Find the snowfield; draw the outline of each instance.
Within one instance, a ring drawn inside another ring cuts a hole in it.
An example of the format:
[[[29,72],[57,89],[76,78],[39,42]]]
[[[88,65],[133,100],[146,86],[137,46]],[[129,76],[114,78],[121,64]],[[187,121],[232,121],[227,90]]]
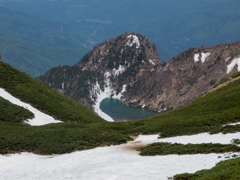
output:
[[[1,87],[0,89],[0,96],[14,104],[21,106],[26,109],[27,109],[33,113],[35,117],[33,119],[29,119],[25,122],[33,126],[38,126],[47,124],[52,123],[58,123],[63,121],[56,120],[52,117],[48,115],[41,112],[29,104],[25,103],[14,97],[3,89]]]
[[[232,61],[227,67],[227,74],[231,72],[236,65],[238,65],[238,71],[240,71],[240,58],[237,58],[233,60]]]
[[[140,152],[133,150],[136,148],[154,142],[174,142],[186,144],[187,143],[206,143],[210,142],[219,143],[230,143],[231,139],[240,137],[240,133],[230,134],[223,135],[223,134],[210,135],[206,133],[189,136],[182,136],[163,139],[157,139],[158,135],[141,135],[135,140],[121,145],[106,147],[99,147],[94,149],[74,152],[69,154],[59,155],[51,155],[47,156],[35,155],[31,153],[25,153],[0,156],[0,165],[1,169],[0,174],[0,179],[10,180],[12,179],[27,180],[34,179],[45,180],[56,179],[63,180],[68,179],[77,180],[82,179],[93,180],[98,179],[121,180],[130,180],[134,179],[143,180],[151,180],[153,179],[166,180],[176,174],[185,173],[185,172],[192,173],[204,169],[209,169],[216,165],[216,163],[227,159],[226,157],[233,155],[229,153],[221,154],[217,154],[213,153],[209,154],[183,155],[150,156],[141,156],[137,154]],[[239,153],[233,153],[239,155]]]

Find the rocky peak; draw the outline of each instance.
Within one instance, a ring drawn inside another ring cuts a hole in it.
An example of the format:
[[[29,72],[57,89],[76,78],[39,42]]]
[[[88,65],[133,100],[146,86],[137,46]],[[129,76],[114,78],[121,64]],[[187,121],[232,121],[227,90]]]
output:
[[[160,60],[157,51],[156,46],[152,43],[150,41],[147,37],[144,37],[139,33],[128,32],[121,35],[116,38],[112,38],[104,43],[98,45],[92,49],[89,53],[85,55],[82,59],[77,65],[82,71],[86,70],[95,71],[103,73],[108,72],[118,75],[125,71],[129,67],[135,64],[140,64],[145,67],[152,66],[160,64]]]
[[[155,111],[164,111],[186,105],[193,100],[208,90],[214,85],[235,72],[240,70],[240,42],[225,44],[220,44],[216,46],[191,48],[181,53],[165,62],[161,62],[155,46],[148,38],[143,36],[139,33],[128,32],[98,45],[85,55],[79,63],[74,66],[57,67],[50,70],[38,79],[48,84],[62,93],[84,103],[84,104],[92,107],[97,111],[100,105],[101,100],[108,97],[112,97],[120,99],[123,103],[133,106],[140,107]]]

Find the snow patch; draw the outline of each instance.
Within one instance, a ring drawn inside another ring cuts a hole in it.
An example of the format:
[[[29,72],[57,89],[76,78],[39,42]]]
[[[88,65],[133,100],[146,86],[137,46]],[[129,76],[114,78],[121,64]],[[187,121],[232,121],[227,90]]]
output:
[[[234,125],[232,126],[240,124],[240,122],[236,122],[238,123],[231,123],[224,125],[223,126],[223,127],[229,125]]]
[[[152,63],[150,64],[155,65],[155,63],[150,59],[149,58],[149,63]]]
[[[227,62],[231,57],[228,57],[225,61]]]
[[[129,46],[132,47],[134,43],[135,45],[136,43],[136,48],[137,50],[140,46],[139,38],[135,35],[129,35],[127,36],[128,40],[125,46]],[[131,41],[132,38],[132,43]]]
[[[13,154],[5,156],[0,156],[0,166],[1,168],[0,179],[17,179],[21,180],[30,179],[71,179],[75,180],[80,179],[122,179],[130,180],[134,179],[143,180],[147,180],[156,179],[165,180],[177,174],[185,173],[192,173],[204,169],[209,169],[215,166],[219,162],[225,160],[226,153],[221,153],[217,154],[213,153],[209,154],[181,155],[149,156],[140,156],[138,151],[130,150],[135,145],[143,145],[155,142],[167,142],[187,144],[188,143],[217,143],[230,144],[231,140],[239,137],[240,133],[230,134],[222,134],[210,135],[206,133],[188,136],[183,136],[161,139],[157,139],[159,135],[140,135],[135,141],[131,141],[126,144],[112,146],[100,147],[89,150],[81,151],[60,155],[53,155],[43,156],[30,153]],[[222,156],[222,158],[218,158],[218,156]],[[235,153],[234,154],[239,155],[239,153]]]
[[[153,69],[152,69],[151,72],[155,70]]]
[[[209,52],[205,53],[201,53],[201,57],[202,55],[201,59],[202,63],[204,63],[207,57],[210,56],[211,53]]]
[[[138,101],[139,100],[135,98],[133,101],[130,101],[133,103]]]
[[[236,65],[238,65],[238,71],[240,71],[240,58],[237,58],[233,60],[227,67],[227,74],[231,72],[235,66]]]
[[[141,108],[145,108],[146,104],[145,106],[145,103],[144,103]]]
[[[126,89],[127,85],[125,83],[122,88],[122,91],[117,95],[115,94],[111,97],[115,99],[121,100],[121,96],[122,97],[124,92],[126,92]]]
[[[104,91],[101,90],[100,86],[97,81],[95,85],[90,92],[90,96],[92,99],[93,101],[93,96],[96,96],[97,97],[94,105],[93,106],[95,112],[101,117],[107,121],[112,122],[114,121],[110,116],[106,114],[100,109],[100,105],[101,101],[107,98],[110,98],[113,92],[112,92],[111,88],[108,83],[107,81],[105,88],[104,86]]]
[[[33,126],[39,126],[52,123],[59,123],[63,121],[56,120],[52,117],[48,115],[41,112],[29,104],[23,102],[13,96],[4,90],[5,89],[0,88],[0,96],[14,104],[21,106],[26,109],[27,109],[33,113],[35,117],[33,119],[29,119],[26,121],[25,122]]]
[[[197,62],[199,61],[199,54],[195,54],[194,57],[194,61]]]
[[[104,77],[107,78],[111,77],[111,74],[107,71],[106,73],[105,71]]]
[[[115,67],[112,71],[112,73],[115,77],[119,75],[120,74],[122,74],[125,70],[125,68],[123,66],[119,65],[119,67],[116,71]]]
[[[115,90],[112,87],[109,77],[111,77],[111,75],[109,72],[105,72],[104,77],[105,77],[104,81],[105,85],[104,87],[104,91],[102,91],[98,82],[98,80],[95,85],[90,92],[90,96],[93,101],[94,101],[94,98],[92,97],[96,97],[95,103],[93,106],[94,111],[101,117],[107,121],[112,122],[114,121],[110,116],[105,113],[100,109],[100,105],[101,101],[107,98],[112,98],[110,97],[121,100],[121,96],[122,97],[124,92],[126,92],[126,89],[127,85],[123,85],[122,90],[118,95],[117,95]]]

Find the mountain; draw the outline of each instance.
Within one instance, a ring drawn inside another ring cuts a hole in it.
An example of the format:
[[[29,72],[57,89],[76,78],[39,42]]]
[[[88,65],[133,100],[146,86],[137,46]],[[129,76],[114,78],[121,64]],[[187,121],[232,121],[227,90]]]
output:
[[[84,44],[88,47],[93,47],[111,37],[115,37],[124,32],[131,31],[140,33],[149,37],[156,45],[162,61],[166,61],[184,50],[201,45],[207,46],[222,43],[234,42],[239,36],[240,29],[239,22],[239,9],[240,1],[236,0],[194,0],[196,1],[186,0],[179,1],[177,0],[161,1],[151,0],[147,1],[143,0],[126,0],[118,1],[106,0],[102,1],[94,0],[89,1],[85,0],[57,1],[42,0],[36,1],[28,0],[22,1],[12,0],[14,1],[5,0],[1,0],[0,4],[3,7],[16,10],[22,12],[41,18],[48,22],[48,20],[52,21],[54,26],[58,22],[57,30],[60,31],[60,26],[62,22],[63,32],[71,27],[71,33],[65,35],[74,41],[73,36],[77,41],[80,35],[83,39],[79,42]]]
[[[0,72],[1,70],[0,76],[1,80],[0,83],[0,87],[4,89],[12,95],[24,102],[31,104],[32,106],[41,111],[59,120],[67,122],[75,121],[85,123],[100,122],[104,121],[91,110],[91,109],[86,107],[82,105],[78,102],[74,100],[61,95],[45,84],[40,82],[36,79],[32,78],[28,75],[13,68],[9,65],[3,62],[0,62]]]
[[[94,107],[95,111],[99,108],[99,104],[104,98],[111,97],[121,99],[124,104],[148,109],[154,111],[164,111],[176,108],[187,104],[208,90],[214,85],[238,71],[240,42],[225,44],[220,44],[216,46],[192,48],[181,53],[166,62],[161,62],[159,58],[155,44],[151,43],[149,39],[143,36],[139,33],[128,32],[98,45],[85,55],[81,61],[74,66],[69,66],[57,67],[50,70],[38,79],[62,93],[83,103],[86,105]]]
[[[78,42],[81,42],[82,36],[80,32],[75,33],[75,37],[73,38],[66,37],[66,34],[74,34],[71,26],[63,23],[50,21],[51,20],[45,20],[38,17],[0,7],[0,56],[2,56],[3,61],[11,65],[19,70],[23,71],[34,77],[38,76],[45,73],[49,69],[56,66],[65,64],[72,65],[79,61],[83,56],[87,52],[85,47]],[[64,28],[64,31],[61,31],[61,26],[67,26],[68,28]]]
[[[6,97],[0,98],[0,104],[2,111],[0,113],[0,153],[5,154],[23,152],[32,152],[36,154],[60,154],[89,149],[96,147],[113,145],[125,143],[130,140],[132,140],[131,136],[142,134],[159,134],[163,141],[170,141],[167,137],[196,134],[204,132],[217,133],[224,132],[216,136],[223,138],[226,134],[231,133],[231,138],[237,138],[240,130],[240,126],[232,122],[239,122],[240,113],[239,109],[240,105],[240,72],[235,73],[230,77],[215,85],[214,91],[209,91],[196,99],[191,103],[183,107],[153,116],[145,119],[126,122],[106,122],[92,112],[92,110],[83,106],[76,101],[66,97],[53,90],[48,86],[13,68],[6,63],[0,62],[0,89],[4,89],[11,94],[22,101],[29,103],[37,109],[43,112],[63,121],[63,123],[58,123],[41,126],[32,126],[22,123],[23,119],[32,118],[32,113],[25,109],[27,107],[20,107],[12,104],[5,100]],[[214,175],[215,179],[224,178],[229,177],[229,172],[235,173],[229,179],[237,179],[234,177],[239,176],[238,166],[239,158],[222,162],[212,169],[198,172],[195,174],[182,174],[175,176],[179,178],[190,178],[194,176],[205,179]],[[207,154],[214,152],[219,152],[238,151],[239,147],[232,145],[228,141],[228,145],[214,144],[210,143],[204,144],[177,144],[163,143],[164,146],[180,146],[194,154],[199,154],[198,148],[205,147],[200,151]],[[133,50],[129,45],[135,46],[134,50],[139,51],[143,49],[143,45],[138,45],[136,36],[139,38],[139,42],[145,45],[149,42],[147,38],[141,39],[140,34],[132,34],[124,34],[128,40],[124,51]],[[111,146],[123,156],[125,151],[133,150],[140,148],[137,140],[137,147],[131,144],[130,149],[118,149],[119,146]],[[146,52],[153,53],[147,55],[156,55],[152,44]],[[177,154],[169,149],[162,152],[164,154]],[[229,71],[239,62],[233,59]],[[152,142],[152,135],[149,139],[143,136],[147,143]],[[106,58],[106,65],[111,64],[110,58]],[[88,71],[90,77],[94,78],[90,71],[86,70],[84,73]],[[152,63],[145,62],[150,69]],[[204,139],[206,133],[198,135]],[[239,143],[239,139],[233,139],[235,143]],[[228,167],[227,171],[222,171],[226,166]],[[136,44],[131,43],[131,37]],[[211,139],[217,138],[207,135]],[[186,136],[182,137],[186,143]],[[135,156],[138,155],[134,153],[129,153]],[[94,58],[90,62],[95,63]],[[116,70],[111,73],[117,74]],[[193,142],[197,143],[195,137]],[[151,154],[154,151],[147,151]],[[95,154],[99,156],[99,151]],[[91,69],[90,64],[87,68]],[[87,84],[91,85],[90,80]],[[1,90],[0,96],[3,96]],[[77,65],[81,67],[81,63]],[[215,154],[215,158],[219,155]],[[238,155],[231,155],[235,157]],[[4,156],[2,158],[9,158]]]

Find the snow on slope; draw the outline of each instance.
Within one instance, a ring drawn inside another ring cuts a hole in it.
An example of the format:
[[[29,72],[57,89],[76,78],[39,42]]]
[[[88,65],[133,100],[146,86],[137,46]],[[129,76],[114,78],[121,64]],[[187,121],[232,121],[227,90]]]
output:
[[[90,92],[90,96],[94,102],[94,95],[96,98],[95,103],[93,106],[94,111],[101,117],[107,121],[112,122],[114,121],[110,116],[105,113],[100,109],[100,105],[101,101],[107,98],[111,98],[110,97],[121,100],[121,98],[126,90],[127,85],[123,85],[122,90],[118,95],[117,95],[115,90],[110,86],[112,86],[110,80],[111,74],[108,72],[107,71],[104,75],[105,78],[104,81],[105,82],[104,91],[102,91],[98,82],[98,80],[95,85]],[[116,75],[115,71],[113,75]]]
[[[205,53],[201,53],[201,57],[202,55],[201,59],[202,63],[204,63],[207,57],[210,56],[211,53],[209,52]]]
[[[199,61],[199,54],[195,54],[194,57],[194,61],[197,62]]]
[[[136,43],[136,46],[137,50],[140,46],[140,43],[138,37],[135,35],[129,35],[127,36],[128,40],[128,43],[127,41],[126,46],[128,46],[132,47],[134,43],[135,45]],[[131,41],[132,38],[132,43]]]
[[[123,66],[119,65],[119,67],[116,71],[115,67],[112,71],[113,76],[114,74],[114,77],[118,76],[118,75],[123,73],[125,70]]]
[[[210,56],[211,53],[209,52],[205,53],[201,53],[201,59],[202,63],[204,63],[207,57]],[[199,54],[195,54],[194,57],[194,61],[197,62],[199,61],[199,57],[200,55]]]
[[[135,179],[142,180],[151,180],[153,179],[166,180],[176,174],[185,173],[185,172],[192,173],[204,169],[211,169],[216,163],[227,159],[224,157],[231,156],[229,153],[222,154],[217,154],[213,153],[209,154],[183,155],[150,156],[139,156],[137,151],[131,149],[136,146],[156,142],[163,142],[192,143],[213,142],[230,143],[230,139],[239,137],[240,133],[230,134],[222,135],[224,134],[209,135],[206,133],[198,134],[198,135],[175,137],[163,139],[157,139],[158,135],[141,135],[135,140],[121,145],[106,147],[99,147],[94,149],[74,152],[69,154],[44,156],[36,155],[29,153],[25,153],[2,156],[0,156],[0,165],[1,169],[0,174],[0,179],[10,180],[13,179],[25,180],[32,179],[46,180],[55,179],[63,180],[68,179],[76,180],[81,179],[96,180],[94,179],[129,180]],[[238,155],[240,153],[233,153]]]
[[[227,67],[227,74],[231,72],[235,66],[236,65],[238,65],[238,71],[240,71],[240,58],[237,58],[233,60]]]
[[[149,58],[149,63],[152,63],[150,64],[155,65],[155,63],[150,59]]]
[[[23,107],[24,108],[25,108],[32,112],[35,116],[33,119],[29,119],[29,120],[25,122],[33,126],[38,126],[47,124],[52,123],[58,123],[63,121],[55,120],[54,118],[39,111],[35,108],[33,107],[29,104],[25,103],[14,97],[3,89],[1,87],[0,90],[0,96],[1,96],[5,99],[6,99],[12,103]]]

